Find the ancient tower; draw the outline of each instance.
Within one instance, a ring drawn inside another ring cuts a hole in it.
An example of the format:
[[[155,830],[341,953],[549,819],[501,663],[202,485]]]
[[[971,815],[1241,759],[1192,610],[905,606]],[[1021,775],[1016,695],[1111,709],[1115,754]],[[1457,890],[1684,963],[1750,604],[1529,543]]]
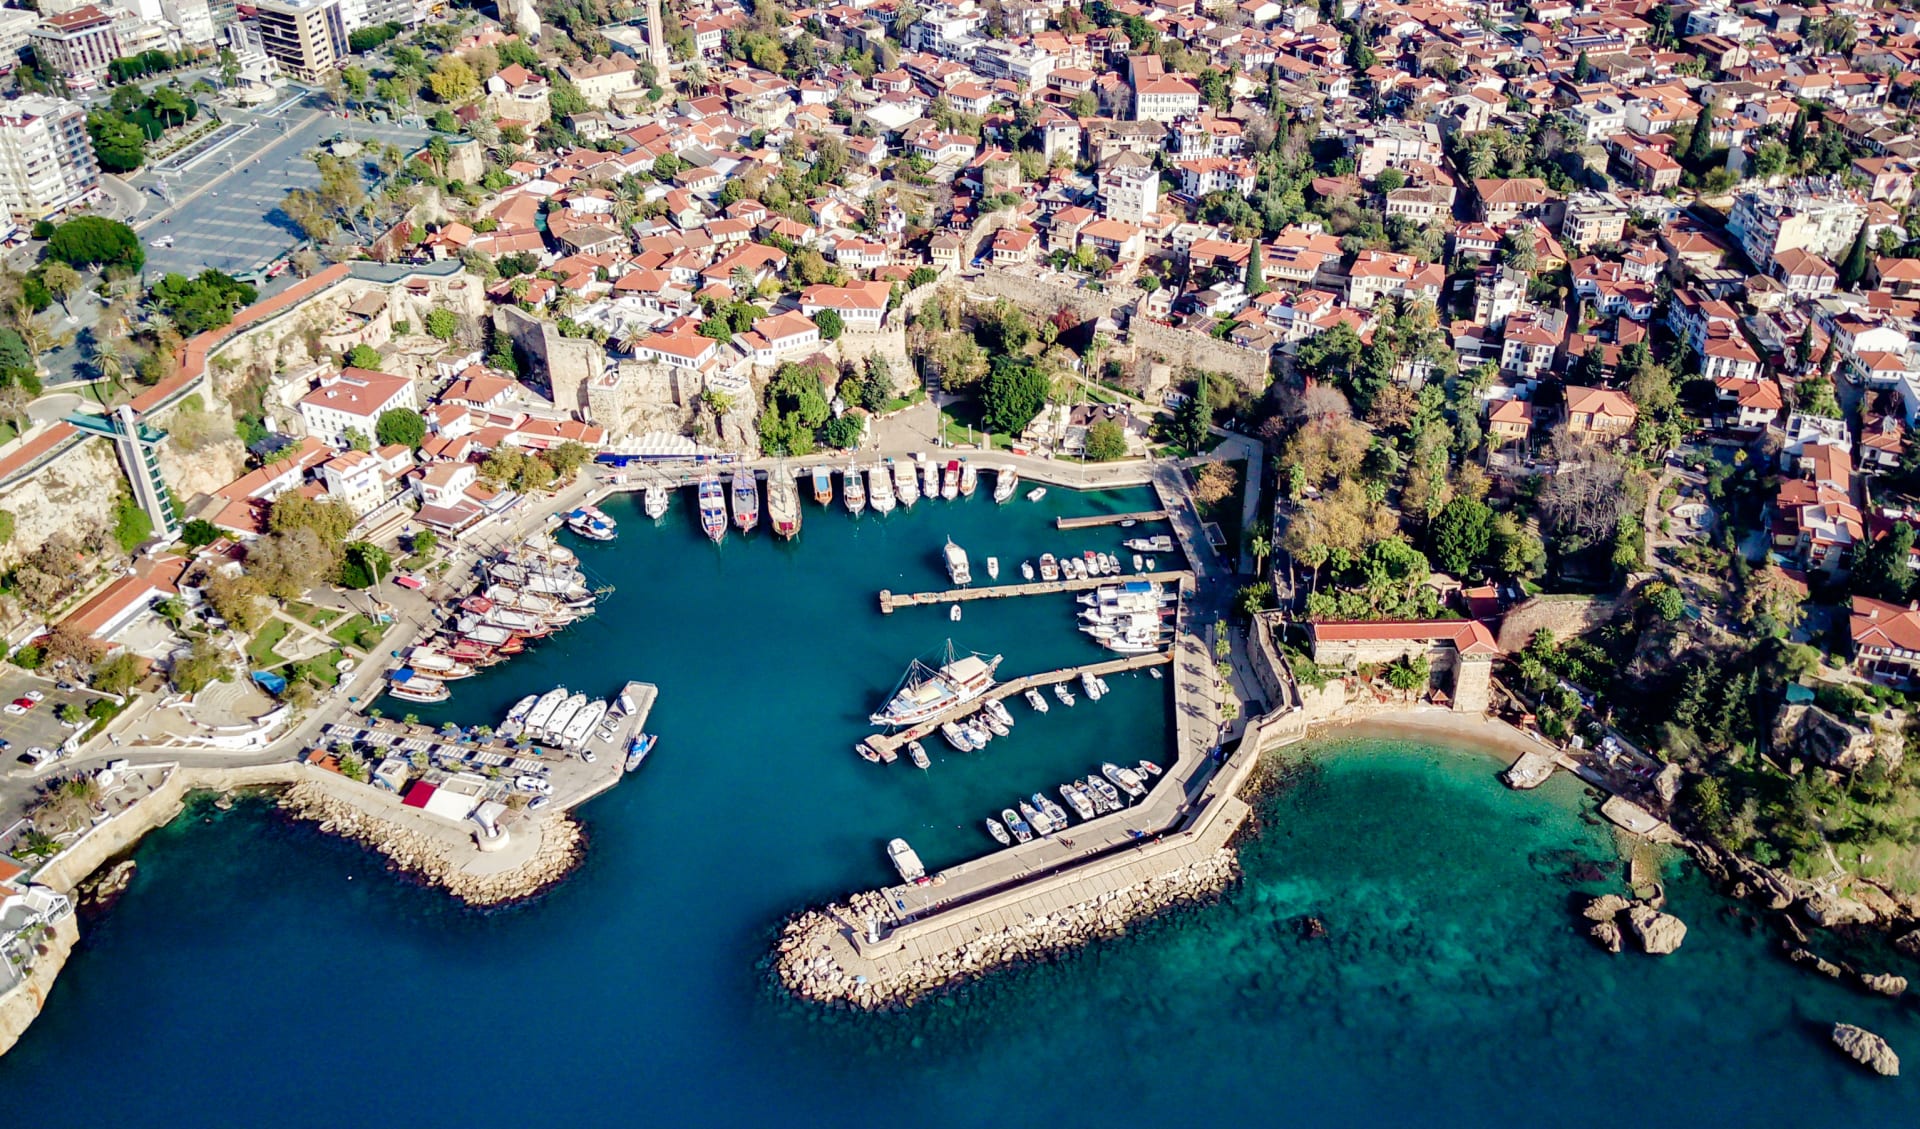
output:
[[[670,83],[670,59],[664,30],[662,12],[662,0],[647,0],[646,7],[648,58],[655,72],[655,80],[664,87]]]

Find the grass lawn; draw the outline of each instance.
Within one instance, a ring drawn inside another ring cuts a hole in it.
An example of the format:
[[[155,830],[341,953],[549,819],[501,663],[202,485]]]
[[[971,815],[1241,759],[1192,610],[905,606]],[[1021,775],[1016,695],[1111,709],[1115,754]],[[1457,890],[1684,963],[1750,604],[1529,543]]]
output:
[[[926,399],[926,393],[924,388],[916,387],[906,396],[893,398],[883,405],[880,414],[890,414],[918,404]]]
[[[270,668],[286,661],[274,651],[274,647],[285,637],[291,626],[282,619],[273,618],[268,620],[247,647],[247,653],[254,669],[261,670]]]
[[[344,646],[370,651],[377,643],[382,632],[363,614],[356,613],[337,626],[329,633],[331,637]],[[365,646],[357,641],[363,634],[367,636]]]
[[[340,677],[335,665],[345,657],[344,651],[336,648],[325,655],[302,661],[291,668],[300,676],[324,688],[332,688],[337,685]]]
[[[286,608],[288,614],[316,628],[324,628],[340,618],[344,613],[338,610],[325,608],[302,602],[295,602]]]
[[[975,417],[973,430],[969,431],[967,418],[957,419],[947,412],[942,412],[942,438],[949,446],[978,445],[983,434]],[[992,450],[1010,450],[1015,437],[996,433],[991,436]]]

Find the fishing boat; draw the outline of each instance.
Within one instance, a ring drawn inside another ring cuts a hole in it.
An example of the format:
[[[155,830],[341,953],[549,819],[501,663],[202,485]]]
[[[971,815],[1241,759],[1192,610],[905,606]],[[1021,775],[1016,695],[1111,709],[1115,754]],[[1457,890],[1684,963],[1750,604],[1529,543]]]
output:
[[[770,523],[775,533],[783,539],[790,539],[799,533],[801,514],[798,490],[793,479],[783,467],[769,473],[767,496],[767,506]]]
[[[962,610],[960,605],[957,603],[950,606],[949,616],[950,622],[959,622],[962,618]]]
[[[1087,796],[1071,784],[1062,784],[1057,789],[1062,797],[1082,820],[1090,820],[1096,817],[1097,811]]]
[[[1025,700],[1030,707],[1037,712],[1044,714],[1049,712],[1050,708],[1045,698],[1040,693],[1037,688],[1029,688],[1024,695]]]
[[[1010,728],[1016,723],[1013,716],[1001,699],[993,699],[988,701],[983,708],[986,713]]]
[[[1163,534],[1151,537],[1141,538],[1131,538],[1123,541],[1123,545],[1126,549],[1147,553],[1173,552],[1174,546],[1171,536]]]
[[[731,493],[734,522],[743,534],[751,532],[758,524],[760,519],[760,499],[757,477],[753,470],[743,470],[735,473]]]
[[[526,731],[531,732],[544,731],[555,712],[568,696],[568,692],[564,686],[558,686],[539,697],[524,719]]]
[[[702,529],[711,540],[717,543],[724,539],[727,528],[727,518],[725,506],[725,492],[717,475],[710,473],[702,476],[697,486],[698,514]]]
[[[1021,571],[1024,580],[1029,581],[1034,580],[1036,574],[1034,566],[1030,561],[1023,560],[1021,563]]]
[[[941,481],[941,495],[943,499],[951,501],[959,497],[960,465],[959,460],[949,460],[946,464]]]
[[[833,498],[830,469],[824,466],[816,466],[811,473],[813,490],[816,503],[823,505],[829,505]]]
[[[405,701],[429,703],[443,701],[450,697],[450,692],[442,681],[419,674],[409,667],[403,667],[393,672],[387,690],[391,696]]]
[[[510,708],[505,717],[505,723],[522,723],[538,700],[538,695],[527,695],[518,701]]]
[[[1157,777],[1163,774],[1163,768],[1155,762],[1142,758],[1137,765],[1137,769],[1146,776]]]
[[[1017,803],[1017,809],[1025,822],[1038,834],[1044,837],[1054,830],[1049,819],[1045,813],[1033,807],[1026,801],[1022,800]]]
[[[987,560],[987,571],[990,579],[997,579],[999,572],[999,563],[997,557],[990,557]]]
[[[960,462],[960,492],[963,496],[971,498],[977,490],[978,480],[976,469],[970,461],[963,459]]]
[[[1085,779],[1087,785],[1092,788],[1101,799],[1109,810],[1117,810],[1125,806],[1119,791],[1107,780],[1090,773]]]
[[[904,839],[896,838],[888,842],[887,849],[888,856],[904,881],[917,885],[923,885],[930,882],[923,865],[909,844]]]
[[[943,559],[951,581],[957,585],[966,585],[971,583],[971,574],[967,555],[964,550],[953,542],[949,536],[943,549]]]
[[[1056,696],[1063,704],[1070,707],[1074,705],[1077,700],[1071,691],[1064,682],[1053,683],[1053,688]]]
[[[988,833],[999,843],[1004,846],[1011,846],[1013,842],[1012,838],[1005,826],[997,819],[990,817],[984,821]]]
[[[910,509],[920,497],[919,479],[913,464],[909,462],[896,462],[890,458],[885,462],[893,481],[899,503]]]
[[[917,740],[911,740],[907,746],[910,761],[917,767],[924,770],[930,767],[930,758],[923,745]]]
[[[985,726],[994,736],[1005,737],[1010,735],[1011,729],[997,718],[984,713],[974,720],[973,724]]]
[[[1001,810],[1000,819],[1018,842],[1023,844],[1031,841],[1033,836],[1031,828],[1012,808]]]
[[[1039,562],[1039,570],[1042,580],[1049,582],[1060,580],[1060,569],[1055,557],[1049,553],[1041,555]]]
[[[896,499],[891,476],[884,465],[876,465],[868,475],[870,505],[877,514],[884,515],[892,512],[896,505]]]
[[[631,741],[625,762],[625,771],[630,773],[638,769],[657,743],[657,735],[640,734]]]
[[[996,471],[995,488],[993,498],[996,504],[1003,504],[1011,499],[1016,489],[1018,482],[1018,473],[1013,467],[1003,466]]]
[[[915,456],[920,465],[923,479],[922,492],[923,496],[931,500],[942,496],[939,465],[933,461],[927,460],[925,454],[921,453]]]
[[[647,485],[644,494],[644,511],[650,519],[658,520],[666,514],[670,503],[670,492],[664,484],[658,482]]]
[[[1146,790],[1138,775],[1129,769],[1120,767],[1109,762],[1101,764],[1101,772],[1105,777],[1130,797],[1137,798],[1145,795]]]
[[[866,489],[862,473],[857,467],[849,466],[843,471],[843,495],[846,507],[851,514],[859,514],[865,509],[867,500]]]
[[[965,752],[973,751],[973,745],[967,736],[956,723],[950,721],[942,724],[940,730],[942,736],[956,751]]]
[[[586,704],[570,719],[560,737],[560,742],[563,746],[576,747],[583,745],[589,735],[598,724],[606,711],[606,703],[602,701],[593,701]]]
[[[1037,487],[1026,494],[1026,499],[1030,502],[1037,502],[1044,498],[1047,492],[1046,487]]]
[[[1065,809],[1061,808],[1059,804],[1042,792],[1036,792],[1031,797],[1032,802],[1045,813],[1056,828],[1065,829],[1070,825]]]
[[[1098,684],[1094,679],[1090,672],[1082,671],[1080,675],[1080,680],[1083,691],[1091,701],[1099,701],[1103,694]]]

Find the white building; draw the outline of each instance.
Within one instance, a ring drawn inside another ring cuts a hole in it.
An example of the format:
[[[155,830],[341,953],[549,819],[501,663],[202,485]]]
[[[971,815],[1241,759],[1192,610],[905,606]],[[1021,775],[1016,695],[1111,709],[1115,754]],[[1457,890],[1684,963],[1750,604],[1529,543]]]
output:
[[[86,112],[82,106],[70,101],[35,95],[0,103],[0,206],[14,225],[25,225],[94,199],[100,193],[100,170],[86,128]]]
[[[28,45],[31,33],[38,23],[41,17],[33,11],[11,8],[0,8],[0,66],[9,67],[17,65],[21,51]]]
[[[319,386],[299,400],[297,408],[309,434],[337,448],[348,448],[348,431],[355,431],[371,440],[375,435],[380,414],[396,408],[414,409],[418,407],[412,382],[405,378],[363,369],[348,368],[336,375],[323,377]]]
[[[1120,154],[1099,176],[1099,196],[1102,213],[1109,218],[1146,227],[1154,222],[1159,194],[1159,175],[1153,165],[1144,158],[1133,154]]]
[[[1736,196],[1727,230],[1738,239],[1752,262],[1763,271],[1771,271],[1777,254],[1798,248],[1835,262],[1846,253],[1866,219],[1866,209],[1854,193],[1823,181],[1807,181],[1779,188],[1752,187]]]

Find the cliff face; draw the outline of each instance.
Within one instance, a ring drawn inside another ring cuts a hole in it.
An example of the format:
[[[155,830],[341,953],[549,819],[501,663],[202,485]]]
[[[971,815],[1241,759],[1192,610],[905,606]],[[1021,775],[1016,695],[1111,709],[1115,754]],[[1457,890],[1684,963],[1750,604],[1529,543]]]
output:
[[[20,984],[0,997],[0,1056],[10,1050],[41,1011],[55,981],[79,935],[76,915],[70,913],[56,924],[51,937],[45,943],[48,952],[37,957],[26,979]]]
[[[0,568],[10,567],[57,532],[65,532],[78,539],[95,529],[112,527],[116,497],[125,490],[125,480],[108,441],[93,438],[82,443],[0,497],[0,508],[13,513],[17,524],[11,541],[0,547]]]

